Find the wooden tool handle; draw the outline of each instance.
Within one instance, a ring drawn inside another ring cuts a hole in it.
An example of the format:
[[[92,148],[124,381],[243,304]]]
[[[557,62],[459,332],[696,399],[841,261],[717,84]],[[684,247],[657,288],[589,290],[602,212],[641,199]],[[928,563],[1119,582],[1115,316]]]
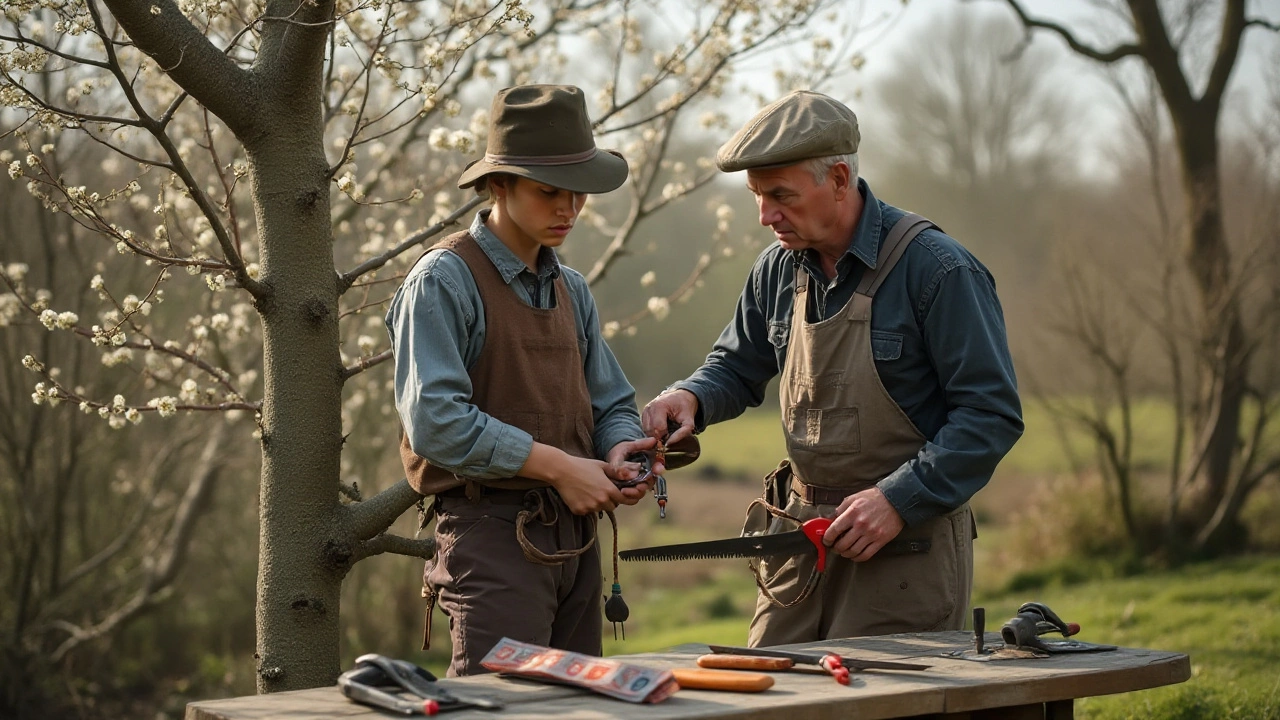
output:
[[[765,674],[726,670],[691,668],[677,668],[672,670],[673,675],[681,688],[692,689],[718,690],[740,692],[759,692],[767,689],[774,684],[774,678]]]
[[[698,657],[697,661],[698,667],[709,668],[772,671],[778,671],[790,669],[793,665],[793,661],[788,658],[765,657],[725,654],[709,654]]]

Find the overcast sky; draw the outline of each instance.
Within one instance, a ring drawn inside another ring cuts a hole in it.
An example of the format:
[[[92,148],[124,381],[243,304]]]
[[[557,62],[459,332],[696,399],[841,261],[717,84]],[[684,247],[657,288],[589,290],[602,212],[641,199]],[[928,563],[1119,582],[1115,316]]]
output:
[[[924,29],[941,15],[954,14],[958,7],[970,12],[1013,13],[1002,0],[912,0],[904,7],[901,0],[868,0],[861,6],[864,26],[868,27],[858,45],[867,61],[863,70],[850,78],[852,85],[865,92],[874,87],[877,80],[892,71],[894,55],[926,40]],[[1104,129],[1107,124],[1124,122],[1114,90],[1104,82],[1102,66],[1071,52],[1058,36],[1039,30],[1033,42],[1051,48],[1060,59],[1055,77],[1071,88],[1086,115],[1081,120]],[[1280,35],[1256,26],[1246,31],[1240,60],[1232,76],[1228,107],[1223,116],[1224,127],[1230,131],[1248,115],[1257,117],[1268,71],[1280,61]],[[1122,19],[1099,8],[1096,0],[1023,0],[1031,15],[1061,22],[1082,40],[1106,49],[1131,36]],[[1102,131],[1088,135],[1100,139],[1097,146],[1081,148],[1083,164],[1099,168],[1109,165],[1110,150],[1101,139],[1117,137],[1116,133]],[[1251,0],[1247,5],[1248,15],[1280,23],[1280,0]],[[873,108],[863,106],[860,113],[869,131],[876,128]],[[832,94],[846,94],[848,86],[842,83]],[[840,97],[855,106],[868,100]],[[886,25],[887,17],[896,18]]]

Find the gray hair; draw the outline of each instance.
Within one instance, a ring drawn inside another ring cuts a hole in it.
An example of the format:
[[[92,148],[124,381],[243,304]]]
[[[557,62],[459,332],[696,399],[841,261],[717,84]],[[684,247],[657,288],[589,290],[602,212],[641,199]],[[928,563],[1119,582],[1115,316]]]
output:
[[[858,156],[856,152],[851,154],[826,156],[808,159],[801,163],[812,174],[815,184],[820,185],[824,183],[830,169],[840,162],[847,164],[850,169],[851,180],[856,181],[859,170]]]

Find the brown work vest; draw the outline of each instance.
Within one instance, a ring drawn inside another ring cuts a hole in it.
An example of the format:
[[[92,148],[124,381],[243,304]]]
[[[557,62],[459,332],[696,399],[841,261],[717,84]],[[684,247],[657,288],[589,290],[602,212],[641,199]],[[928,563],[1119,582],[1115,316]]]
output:
[[[794,476],[805,484],[841,489],[838,495],[847,495],[875,484],[915,456],[925,443],[925,438],[884,388],[875,365],[871,339],[871,314],[874,295],[916,235],[932,223],[920,216],[909,213],[892,228],[881,248],[875,269],[865,272],[851,299],[837,315],[813,324],[807,321],[809,274],[797,266],[789,345],[780,383],[780,403],[789,459]]]
[[[428,250],[444,249],[456,254],[467,264],[482,299],[486,330],[485,343],[474,366],[468,372],[472,385],[471,404],[493,418],[528,432],[535,441],[554,446],[575,457],[594,458],[593,442],[594,418],[578,343],[573,303],[562,275],[554,279],[554,308],[537,308],[527,305],[513,292],[490,259],[469,232],[464,231],[445,238]],[[422,495],[432,495],[467,484],[469,479],[435,466],[412,450],[403,431],[399,450],[409,484]],[[545,487],[545,482],[517,477],[507,479],[478,481],[485,486],[514,489]]]

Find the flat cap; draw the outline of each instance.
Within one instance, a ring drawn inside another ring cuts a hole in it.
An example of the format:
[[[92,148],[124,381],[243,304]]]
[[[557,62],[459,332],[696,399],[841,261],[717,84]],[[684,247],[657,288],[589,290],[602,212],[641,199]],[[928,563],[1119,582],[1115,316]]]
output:
[[[860,137],[856,115],[847,106],[828,96],[815,91],[794,91],[762,109],[719,149],[716,160],[720,171],[731,172],[753,168],[786,166],[813,158],[857,153]]]

